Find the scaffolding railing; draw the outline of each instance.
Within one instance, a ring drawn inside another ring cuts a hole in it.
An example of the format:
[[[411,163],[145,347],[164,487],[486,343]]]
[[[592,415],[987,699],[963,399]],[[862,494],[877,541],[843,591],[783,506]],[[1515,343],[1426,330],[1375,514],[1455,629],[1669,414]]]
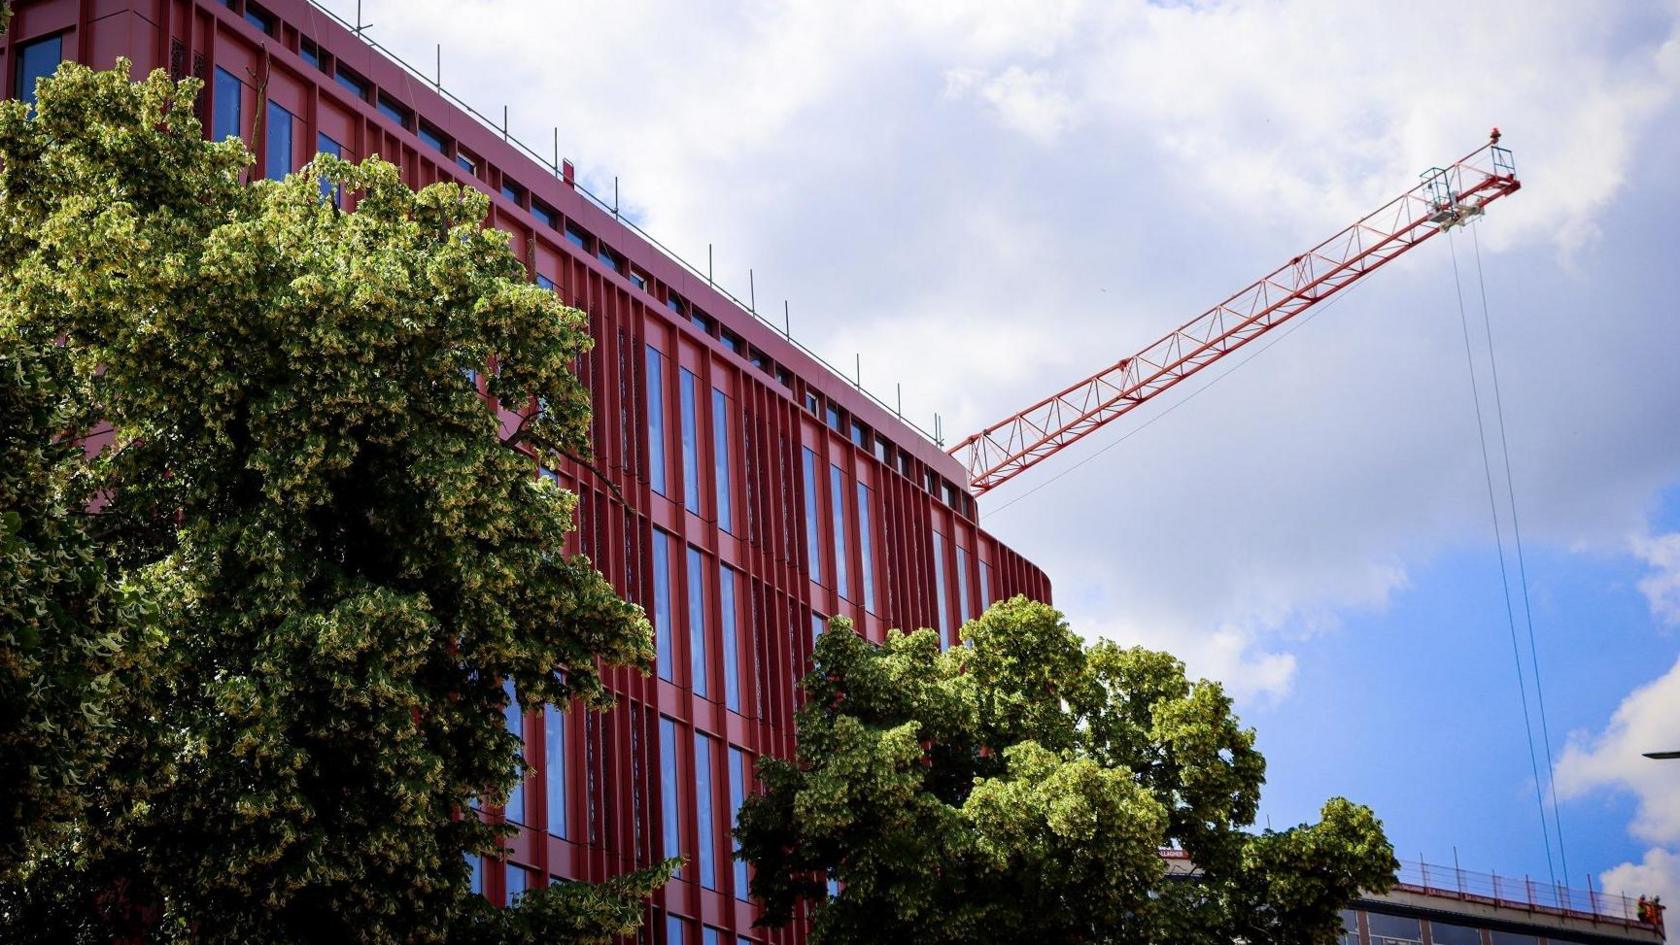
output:
[[[1403,861],[1396,876],[1398,888],[1457,899],[1599,921],[1608,920],[1631,925],[1660,925],[1660,911],[1649,905],[1642,911],[1640,900],[1595,889],[1589,873],[1585,889],[1534,879],[1528,876],[1514,876],[1414,861]]]
[[[621,213],[617,192],[617,177],[614,178],[614,197],[610,203],[591,191],[574,177],[566,184],[679,267],[700,279],[743,312],[783,336],[786,341],[838,377],[848,382],[877,405],[936,446],[943,447],[944,438],[938,414],[931,432],[902,414],[902,404],[891,405],[861,383],[861,362],[856,367],[856,374],[851,378],[841,369],[791,335],[790,323],[779,325],[757,311],[755,301],[744,301],[716,282],[710,269],[703,271]],[[428,76],[393,51],[368,35],[368,24],[351,23],[319,0],[308,0],[309,4],[327,16],[474,119],[487,130],[499,135],[505,142],[539,165],[548,168],[554,177],[564,179],[564,165],[570,162],[560,155],[557,128],[552,156],[541,154],[508,131],[506,111],[500,125],[442,85],[440,75]]]

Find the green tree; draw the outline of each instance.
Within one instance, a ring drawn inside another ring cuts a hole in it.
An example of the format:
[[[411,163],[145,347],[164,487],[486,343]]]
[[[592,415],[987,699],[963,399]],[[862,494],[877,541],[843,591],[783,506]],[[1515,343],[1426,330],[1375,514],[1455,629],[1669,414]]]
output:
[[[30,852],[62,840],[85,806],[84,786],[102,764],[113,713],[142,677],[148,645],[146,603],[113,579],[97,548],[87,510],[95,495],[80,441],[65,432],[89,427],[91,420],[77,415],[76,384],[65,349],[55,344],[22,344],[15,335],[0,335],[0,596],[0,882],[13,877]],[[0,36],[11,16],[9,5],[0,2]]]
[[[155,74],[136,84],[126,60],[107,73],[67,63],[40,85],[36,107],[0,102],[0,371],[7,371],[0,410],[22,417],[0,466],[24,459],[21,516],[7,515],[0,552],[46,575],[23,589],[48,616],[0,640],[0,688],[41,639],[87,663],[79,684],[96,693],[114,671],[131,686],[96,725],[104,740],[51,842],[32,848],[0,893],[0,937],[8,941],[351,942],[588,942],[635,929],[646,894],[668,878],[669,863],[603,885],[544,888],[502,916],[468,891],[466,854],[499,856],[507,830],[473,815],[474,802],[500,803],[523,771],[517,741],[502,725],[509,686],[522,706],[610,704],[602,673],[652,661],[649,625],[583,558],[562,553],[576,498],[534,475],[535,457],[586,454],[590,403],[571,366],[590,344],[585,316],[529,282],[504,233],[485,228],[486,197],[452,184],[411,191],[390,163],[323,158],[282,182],[241,183],[252,158],[239,141],[206,142],[192,105],[200,84]],[[110,425],[109,444],[88,462],[67,454],[97,420]],[[354,212],[341,211],[322,188],[352,196]]]
[[[999,603],[963,630],[966,644],[942,652],[932,631],[890,632],[884,646],[871,645],[838,619],[819,640],[798,721],[799,750],[795,761],[764,760],[758,770],[765,791],[747,799],[737,833],[769,924],[783,924],[808,905],[817,943],[1114,943],[1302,945],[1333,942],[1340,910],[1361,890],[1387,890],[1397,863],[1372,812],[1338,798],[1325,804],[1320,823],[1281,832],[1251,833],[1265,764],[1218,683],[1188,681],[1181,663],[1166,654],[1104,643],[1086,647],[1050,607],[1019,598]]]

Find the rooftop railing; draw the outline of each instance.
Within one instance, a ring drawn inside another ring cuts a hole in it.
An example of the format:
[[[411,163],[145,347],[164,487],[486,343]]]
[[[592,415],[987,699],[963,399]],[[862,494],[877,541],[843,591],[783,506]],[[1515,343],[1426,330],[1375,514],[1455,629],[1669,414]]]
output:
[[[1445,896],[1467,901],[1555,914],[1595,921],[1609,920],[1628,925],[1658,925],[1651,918],[1661,913],[1648,910],[1642,916],[1639,900],[1593,888],[1590,874],[1585,889],[1556,884],[1526,876],[1513,876],[1403,860],[1396,877],[1400,888],[1435,896]]]

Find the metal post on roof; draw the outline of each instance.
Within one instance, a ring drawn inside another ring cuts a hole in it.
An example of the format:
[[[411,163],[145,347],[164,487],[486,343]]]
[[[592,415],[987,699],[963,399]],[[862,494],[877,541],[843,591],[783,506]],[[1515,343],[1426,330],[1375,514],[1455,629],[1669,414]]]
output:
[[[1458,893],[1462,896],[1464,892],[1464,878],[1463,871],[1460,864],[1458,852],[1456,846],[1453,847],[1454,867],[1457,879]]]
[[[503,109],[502,130],[504,141],[508,141],[508,106],[504,105]]]
[[[1595,920],[1599,912],[1597,897],[1593,887],[1593,878],[1590,872],[1586,874],[1587,888],[1589,896],[1589,904]]]
[[[441,45],[440,43],[436,45],[435,77],[434,82],[436,88],[441,92]]]
[[[789,309],[789,304],[788,300],[784,299],[784,336],[791,338],[791,333],[790,329],[791,323]]]
[[[356,23],[354,31],[355,35],[360,38],[363,29],[362,18],[362,4],[361,0],[357,0],[356,9]]]
[[[708,265],[707,276],[709,285],[715,285],[713,277],[713,245],[708,242]]]
[[[749,267],[749,310],[756,315],[756,294],[754,270]]]
[[[901,382],[895,382],[896,393],[897,392],[895,413],[902,420],[902,386]]]
[[[855,383],[861,390],[861,353],[855,353]]]
[[[557,177],[561,174],[561,166],[558,136],[558,128],[556,125],[553,130],[553,168]]]

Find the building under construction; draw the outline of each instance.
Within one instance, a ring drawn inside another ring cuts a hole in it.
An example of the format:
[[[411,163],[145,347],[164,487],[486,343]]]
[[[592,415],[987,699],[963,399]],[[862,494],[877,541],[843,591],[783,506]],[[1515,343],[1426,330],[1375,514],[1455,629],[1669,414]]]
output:
[[[447,93],[437,81],[387,55],[352,25],[302,0],[20,0],[0,50],[0,97],[24,98],[64,58],[107,69],[117,58],[205,82],[199,113],[209,136],[244,138],[264,174],[281,178],[323,151],[354,160],[380,155],[398,165],[411,187],[453,180],[491,195],[491,224],[505,231],[533,280],[587,313],[596,344],[579,369],[594,401],[593,470],[533,463],[532,474],[556,478],[581,497],[574,549],[588,554],[624,597],[645,607],[657,629],[657,674],[616,673],[610,681],[620,705],[610,712],[512,713],[507,724],[524,739],[531,775],[503,809],[484,812],[518,826],[508,861],[475,863],[474,884],[495,903],[557,880],[597,881],[672,855],[690,864],[654,901],[653,942],[803,942],[803,928],[755,929],[744,864],[731,863],[730,829],[758,755],[790,756],[797,685],[822,622],[842,615],[874,641],[890,627],[933,627],[947,644],[993,600],[1020,593],[1048,603],[1051,583],[1039,569],[980,528],[976,498],[1517,189],[1515,172],[1496,140],[1144,350],[947,449],[714,284],[709,273],[679,260],[577,182],[570,162],[527,147]],[[1466,886],[1462,875],[1403,885],[1347,914],[1347,945],[1660,942],[1660,929],[1619,899],[1564,890],[1546,897]]]

